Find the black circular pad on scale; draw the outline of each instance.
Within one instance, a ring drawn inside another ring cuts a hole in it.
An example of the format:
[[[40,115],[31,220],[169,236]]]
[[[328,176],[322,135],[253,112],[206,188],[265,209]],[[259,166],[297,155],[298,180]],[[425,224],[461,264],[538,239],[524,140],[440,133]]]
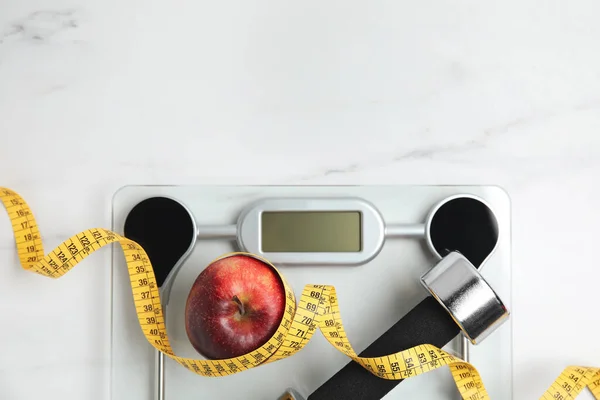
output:
[[[457,197],[445,203],[435,211],[429,229],[429,233],[433,246],[442,258],[453,251],[459,252],[465,257],[476,267],[480,268],[482,264],[495,248],[499,237],[497,220],[492,211],[487,205],[476,199],[468,197]]]
[[[169,273],[178,261],[189,249],[195,237],[195,233],[192,217],[186,208],[177,201],[163,197],[153,197],[144,200],[132,208],[125,221],[124,228],[124,236],[138,243],[147,253],[155,273],[158,287],[162,286]]]
[[[458,251],[479,269],[495,248],[499,237],[497,221],[492,211],[482,202],[470,197],[458,197],[448,201],[438,208],[431,220],[429,231],[432,245],[442,258],[454,251]],[[431,296],[429,295],[359,354],[360,357],[377,357],[402,351],[426,343],[442,349],[459,334],[461,330],[441,304]],[[380,400],[404,380],[389,380],[376,377],[354,361],[350,361],[341,369],[308,396],[306,400]]]

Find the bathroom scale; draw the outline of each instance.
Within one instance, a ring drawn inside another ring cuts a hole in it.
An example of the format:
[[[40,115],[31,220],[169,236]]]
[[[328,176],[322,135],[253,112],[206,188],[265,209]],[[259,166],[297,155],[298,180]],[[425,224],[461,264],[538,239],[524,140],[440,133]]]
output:
[[[125,186],[114,195],[112,229],[138,242],[148,252],[156,272],[170,343],[176,355],[204,360],[191,344],[185,329],[185,305],[194,281],[213,260],[233,252],[247,252],[265,258],[276,266],[298,298],[307,283],[335,286],[342,319],[349,341],[359,354],[410,315],[416,322],[439,317],[415,313],[432,296],[424,285],[424,276],[449,252],[458,251],[471,262],[507,308],[511,309],[510,199],[505,191],[496,186]],[[141,331],[132,299],[131,286],[122,250],[115,247],[112,254],[111,400],[237,399],[278,400],[291,387],[300,399],[335,399],[330,394],[355,381],[350,359],[336,349],[318,331],[302,350],[288,358],[223,377],[203,377],[189,371],[168,357],[161,356],[148,342]],[[476,366],[491,399],[512,399],[512,362],[511,319],[507,319],[493,331],[479,332],[477,338],[451,334],[442,349]],[[386,386],[378,399],[461,399],[447,366]],[[449,318],[440,315],[447,327]]]

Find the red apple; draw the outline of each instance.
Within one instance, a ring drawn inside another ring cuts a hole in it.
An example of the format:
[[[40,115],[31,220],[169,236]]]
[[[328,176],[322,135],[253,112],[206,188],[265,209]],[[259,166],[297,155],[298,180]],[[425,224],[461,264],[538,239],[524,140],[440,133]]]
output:
[[[286,297],[285,290],[281,279],[271,266],[264,262],[248,255],[233,255],[216,261],[203,270],[196,279],[189,293],[185,309],[185,322],[187,335],[193,347],[202,355],[209,359],[223,359],[239,356],[255,350],[267,342],[277,329],[284,314]]]

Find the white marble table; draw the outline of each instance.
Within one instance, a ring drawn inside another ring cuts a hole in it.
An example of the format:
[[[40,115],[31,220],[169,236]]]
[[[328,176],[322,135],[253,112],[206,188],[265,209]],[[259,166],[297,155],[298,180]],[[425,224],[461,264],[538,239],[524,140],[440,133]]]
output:
[[[509,192],[513,202],[515,397],[519,400],[537,399],[567,364],[600,365],[600,348],[597,305],[600,268],[597,264],[600,189],[597,180],[600,175],[600,2],[589,0],[557,3],[530,0],[495,2],[425,0],[417,2],[361,1],[184,1],[0,0],[0,184],[20,192],[33,207],[48,250],[78,231],[95,226],[109,227],[111,195],[122,185],[134,183],[201,184],[205,183],[354,184],[402,183],[499,184]],[[100,251],[58,282],[36,276],[19,269],[7,216],[0,212],[0,312],[4,315],[0,332],[0,397],[4,399],[109,399],[109,251]]]

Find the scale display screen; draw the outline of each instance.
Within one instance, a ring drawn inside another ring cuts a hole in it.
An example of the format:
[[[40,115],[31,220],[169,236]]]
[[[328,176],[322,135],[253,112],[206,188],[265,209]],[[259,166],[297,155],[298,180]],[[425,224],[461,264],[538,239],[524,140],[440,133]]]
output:
[[[235,229],[239,249],[267,259],[273,263],[283,265],[358,265],[365,264],[376,256],[382,248],[385,237],[385,224],[381,215],[371,203],[363,199],[351,197],[307,197],[289,198],[260,198],[240,212]]]
[[[362,248],[362,240],[361,213],[357,211],[263,211],[261,215],[261,251],[267,253],[296,253],[307,252],[314,253],[325,252],[329,253],[360,252]]]

